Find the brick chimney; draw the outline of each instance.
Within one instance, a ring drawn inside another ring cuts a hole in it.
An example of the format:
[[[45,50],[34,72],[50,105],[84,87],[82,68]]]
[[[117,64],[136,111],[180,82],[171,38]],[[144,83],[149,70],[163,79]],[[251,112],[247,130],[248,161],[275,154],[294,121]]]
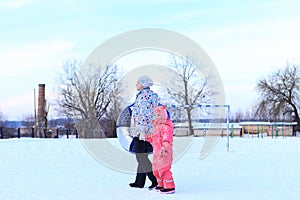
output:
[[[46,104],[45,106],[46,99],[45,101],[45,84],[39,84],[38,99],[38,127],[44,127],[45,125],[45,116],[46,118],[45,108]]]

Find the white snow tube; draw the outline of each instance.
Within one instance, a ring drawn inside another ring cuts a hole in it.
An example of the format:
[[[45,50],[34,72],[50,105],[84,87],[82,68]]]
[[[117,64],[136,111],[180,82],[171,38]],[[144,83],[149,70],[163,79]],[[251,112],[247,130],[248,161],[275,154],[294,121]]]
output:
[[[130,127],[131,121],[131,111],[130,106],[126,106],[120,113],[117,122],[117,136],[119,141],[121,145],[125,150],[130,152],[130,145],[133,139],[129,134]]]
[[[119,115],[117,122],[117,136],[120,143],[123,148],[127,151],[131,153],[135,153],[135,148],[133,140],[133,137],[129,134],[131,122],[131,118],[132,112],[130,107],[133,105],[129,105],[131,106],[126,106],[121,112]],[[146,145],[147,153],[152,153],[153,151],[152,146],[148,141]]]

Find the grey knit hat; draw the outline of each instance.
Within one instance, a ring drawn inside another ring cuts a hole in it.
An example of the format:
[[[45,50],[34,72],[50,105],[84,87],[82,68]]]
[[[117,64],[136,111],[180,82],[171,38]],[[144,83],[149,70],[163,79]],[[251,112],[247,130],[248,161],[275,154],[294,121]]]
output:
[[[143,76],[141,76],[138,80],[143,86],[145,88],[149,87],[153,85],[153,80],[149,77],[145,75]]]

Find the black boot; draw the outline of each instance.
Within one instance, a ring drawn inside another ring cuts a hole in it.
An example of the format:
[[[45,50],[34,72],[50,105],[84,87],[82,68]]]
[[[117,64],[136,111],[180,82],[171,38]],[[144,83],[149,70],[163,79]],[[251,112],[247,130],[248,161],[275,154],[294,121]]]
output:
[[[165,189],[161,189],[160,192],[160,193],[165,194],[171,194],[175,193],[175,188],[169,188]]]
[[[129,184],[130,187],[143,188],[145,184],[146,178],[146,173],[139,173],[137,172],[136,177],[135,182]],[[139,166],[138,169],[137,171],[138,171],[139,171]]]
[[[129,186],[132,187],[139,188],[143,188],[143,186],[139,186],[138,184],[134,183],[130,183]]]
[[[158,183],[156,182],[152,182],[152,184],[147,188],[150,190],[154,189],[153,188],[157,187]]]
[[[154,188],[156,192],[157,190],[158,192],[163,189],[165,188],[158,186]]]

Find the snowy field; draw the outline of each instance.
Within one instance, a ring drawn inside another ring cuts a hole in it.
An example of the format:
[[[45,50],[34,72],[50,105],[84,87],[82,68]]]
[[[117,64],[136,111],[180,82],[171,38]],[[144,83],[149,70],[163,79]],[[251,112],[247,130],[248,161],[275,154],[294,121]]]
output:
[[[191,146],[185,154],[174,162],[172,169],[176,185],[176,194],[162,194],[146,189],[132,189],[127,185],[134,180],[134,174],[121,172],[105,166],[91,155],[83,146],[79,139],[42,139],[23,138],[17,139],[0,140],[0,200],[96,200],[104,199],[125,200],[168,199],[191,199],[216,200],[227,199],[234,200],[249,199],[262,200],[275,199],[300,199],[300,138],[273,139],[269,138],[260,139],[256,138],[230,138],[230,152],[226,150],[226,138],[220,138],[213,151],[204,159],[199,159],[199,154],[204,138],[194,138]],[[118,139],[105,139],[116,144]],[[184,138],[174,138],[178,141]],[[107,151],[103,149],[99,151]],[[147,182],[147,186],[151,183]]]

